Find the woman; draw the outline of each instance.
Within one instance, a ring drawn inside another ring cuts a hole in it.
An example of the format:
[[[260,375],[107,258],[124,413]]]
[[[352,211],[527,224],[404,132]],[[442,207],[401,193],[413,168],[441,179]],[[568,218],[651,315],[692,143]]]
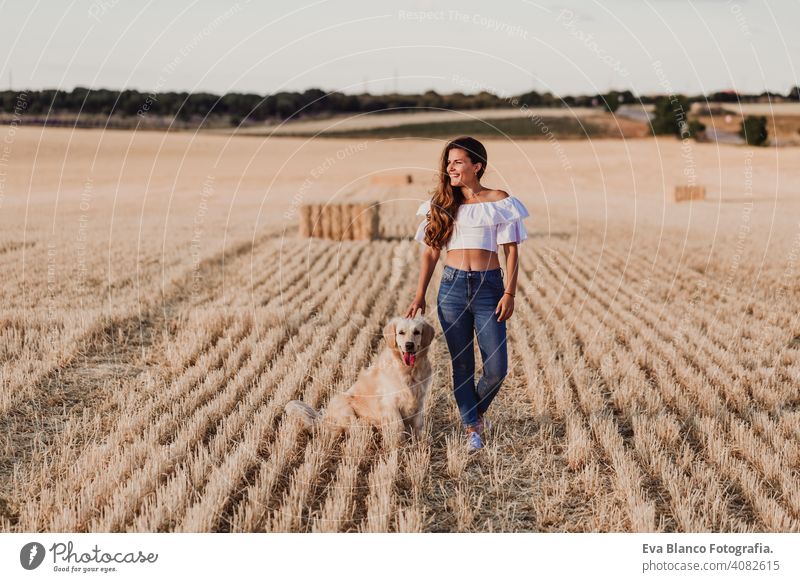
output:
[[[420,205],[417,214],[427,217],[419,226],[415,239],[426,245],[421,254],[421,269],[417,293],[406,314],[412,318],[420,309],[424,315],[426,289],[443,247],[447,252],[437,299],[437,311],[452,361],[454,395],[466,432],[468,450],[474,451],[482,448],[485,431],[490,425],[485,415],[507,373],[506,320],[513,314],[518,264],[518,245],[529,236],[521,220],[530,214],[520,200],[503,191],[486,188],[479,182],[487,167],[487,151],[477,139],[464,136],[448,142],[441,156],[439,182],[431,199]],[[482,376],[476,388],[473,335],[477,335],[483,366]],[[509,281],[504,282],[497,251],[498,245],[503,245]]]

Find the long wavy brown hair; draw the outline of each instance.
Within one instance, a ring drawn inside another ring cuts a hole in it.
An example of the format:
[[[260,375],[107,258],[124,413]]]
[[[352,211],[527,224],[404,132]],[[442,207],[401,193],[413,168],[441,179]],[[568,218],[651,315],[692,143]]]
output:
[[[461,136],[449,141],[445,146],[440,158],[438,182],[431,199],[431,207],[428,216],[428,224],[425,230],[425,244],[433,248],[442,249],[450,238],[454,229],[454,222],[460,205],[465,201],[460,186],[453,187],[450,183],[450,179],[447,170],[450,149],[458,148],[465,151],[473,164],[481,161],[481,167],[476,174],[479,180],[485,172],[488,162],[486,149],[481,142],[471,136]]]

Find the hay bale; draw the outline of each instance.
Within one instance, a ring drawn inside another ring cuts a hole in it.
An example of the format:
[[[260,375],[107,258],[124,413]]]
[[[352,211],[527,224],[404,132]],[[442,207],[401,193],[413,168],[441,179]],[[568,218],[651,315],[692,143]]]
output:
[[[362,215],[362,240],[374,240],[378,238],[379,228],[379,223],[378,208],[377,204],[372,204],[368,203],[364,205],[364,209]]]
[[[370,183],[374,185],[401,186],[413,183],[413,176],[410,174],[377,174],[370,177]]]
[[[674,196],[674,202],[680,202],[689,200],[704,200],[705,198],[706,190],[704,186],[696,186],[683,185],[675,187]]]
[[[380,218],[379,207],[376,203],[372,207],[372,214],[371,235],[370,240],[376,240],[380,238]]]
[[[334,240],[341,240],[342,234],[342,214],[340,205],[329,205],[328,209],[330,217],[331,229],[331,238]]]
[[[332,234],[331,213],[328,205],[322,205],[320,218],[321,232],[321,238],[329,239],[332,238]]]
[[[322,230],[321,219],[322,210],[323,206],[318,204],[312,204],[311,207],[312,233],[312,236],[316,238],[323,238]]]
[[[311,207],[312,206],[304,204],[299,208],[299,235],[303,238],[307,238],[312,236],[313,227]]]
[[[357,220],[358,212],[358,208],[356,204],[344,204],[345,211],[344,214],[346,223],[345,224],[345,231],[344,236],[345,240],[356,240],[355,233],[355,221]]]
[[[350,211],[349,204],[340,204],[341,216],[341,240],[350,240]]]
[[[302,205],[299,214],[300,218],[299,231],[301,236],[339,240],[374,240],[379,238],[379,216],[377,203],[366,202],[362,203],[334,204],[314,204]]]
[[[364,236],[363,220],[364,216],[364,204],[360,203],[353,204],[354,211],[353,220],[353,232],[354,240],[363,240]]]

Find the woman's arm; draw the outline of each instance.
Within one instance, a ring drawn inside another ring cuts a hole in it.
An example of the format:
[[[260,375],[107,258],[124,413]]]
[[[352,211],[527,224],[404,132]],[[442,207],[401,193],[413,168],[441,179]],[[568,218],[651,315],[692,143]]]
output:
[[[508,274],[508,279],[505,284],[505,291],[498,303],[495,313],[499,322],[507,320],[514,313],[514,296],[516,292],[518,268],[518,247],[517,243],[506,243],[502,245],[506,259],[506,266]]]
[[[419,308],[424,315],[426,309],[425,298],[427,288],[441,253],[441,249],[435,249],[425,245],[420,254],[420,261],[421,265],[417,291],[414,300],[407,311],[406,317],[414,317]]]
[[[508,274],[508,278],[505,289],[507,292],[515,295],[516,293],[518,270],[518,243],[508,243],[502,245],[506,259],[506,270]]]

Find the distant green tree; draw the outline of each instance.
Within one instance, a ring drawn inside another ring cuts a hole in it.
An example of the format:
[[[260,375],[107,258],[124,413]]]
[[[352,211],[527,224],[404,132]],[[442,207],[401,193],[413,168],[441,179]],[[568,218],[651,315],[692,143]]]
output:
[[[737,92],[733,90],[727,91],[721,91],[713,93],[708,96],[708,101],[725,102],[737,102],[737,103],[742,101],[742,95]]]
[[[276,95],[276,113],[282,120],[291,116],[297,112],[298,108],[294,98],[298,95],[285,92],[281,92]]]
[[[688,98],[681,94],[669,96],[660,96],[656,98],[654,105],[654,118],[650,121],[654,134],[672,134],[679,138],[691,137],[696,138],[699,132],[706,128],[701,122],[694,120],[688,120],[690,105]]]
[[[522,94],[518,97],[520,106],[525,105],[529,107],[535,107],[542,106],[544,101],[542,95],[535,91],[531,91]]]
[[[597,96],[602,105],[606,108],[612,113],[617,110],[621,103],[620,98],[620,94],[616,91],[612,91],[604,95],[599,95]]]
[[[441,108],[445,107],[445,102],[444,98],[435,91],[431,90],[427,90],[423,95],[420,101],[421,107],[426,108]]]
[[[706,131],[706,125],[700,121],[695,119],[689,120],[689,131],[692,137],[696,139],[702,134]]]
[[[618,93],[619,103],[631,103],[636,100],[635,95],[629,90],[625,90],[625,91]]]
[[[745,139],[746,143],[750,145],[761,146],[766,145],[768,137],[767,122],[766,116],[746,116],[741,123],[739,134]]]

